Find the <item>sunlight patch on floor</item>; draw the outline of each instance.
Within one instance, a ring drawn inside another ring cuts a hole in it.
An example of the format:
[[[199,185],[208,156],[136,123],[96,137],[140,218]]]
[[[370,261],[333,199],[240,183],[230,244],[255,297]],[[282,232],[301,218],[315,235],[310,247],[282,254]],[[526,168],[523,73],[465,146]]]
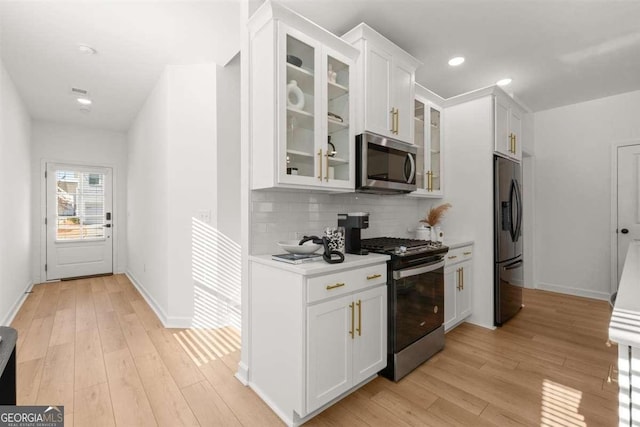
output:
[[[542,386],[541,427],[586,427],[584,416],[578,413],[579,408],[582,397],[582,392],[561,384],[545,379]]]
[[[236,351],[240,350],[241,346],[240,335],[237,329],[230,327],[215,329],[196,329],[196,328],[181,330],[173,333],[174,338],[194,362],[198,366],[202,366],[210,361],[215,360]]]

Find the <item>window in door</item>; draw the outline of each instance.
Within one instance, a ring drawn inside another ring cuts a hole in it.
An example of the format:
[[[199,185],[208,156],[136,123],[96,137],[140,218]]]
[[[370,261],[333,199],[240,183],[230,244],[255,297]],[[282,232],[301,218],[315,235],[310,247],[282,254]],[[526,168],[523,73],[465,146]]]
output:
[[[105,175],[100,173],[94,173],[66,170],[57,170],[55,174],[57,206],[56,213],[56,240],[69,241],[74,240],[105,239]]]

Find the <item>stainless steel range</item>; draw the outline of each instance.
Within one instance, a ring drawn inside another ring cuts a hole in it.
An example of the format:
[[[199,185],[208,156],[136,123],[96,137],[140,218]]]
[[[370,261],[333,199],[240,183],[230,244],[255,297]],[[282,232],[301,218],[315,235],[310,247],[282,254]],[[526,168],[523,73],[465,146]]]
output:
[[[437,242],[419,240],[382,237],[362,240],[362,248],[374,252],[391,255],[387,270],[388,300],[388,357],[387,366],[380,374],[394,381],[399,380],[444,347],[444,257],[449,248]]]

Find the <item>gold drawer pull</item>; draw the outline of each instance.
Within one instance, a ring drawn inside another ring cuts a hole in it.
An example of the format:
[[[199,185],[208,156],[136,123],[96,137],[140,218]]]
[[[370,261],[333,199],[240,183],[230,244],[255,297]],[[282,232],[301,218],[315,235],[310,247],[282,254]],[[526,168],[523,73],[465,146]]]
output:
[[[472,253],[470,250],[469,252],[465,252],[462,254],[467,255],[471,255]]]
[[[451,256],[448,256],[448,259],[454,259],[458,257],[455,255]]]
[[[333,285],[328,285],[327,284],[326,289],[329,290],[345,286],[345,283],[337,283]]]
[[[381,274],[373,274],[375,275],[371,275],[367,276],[367,280],[371,280],[376,279],[381,277]]]

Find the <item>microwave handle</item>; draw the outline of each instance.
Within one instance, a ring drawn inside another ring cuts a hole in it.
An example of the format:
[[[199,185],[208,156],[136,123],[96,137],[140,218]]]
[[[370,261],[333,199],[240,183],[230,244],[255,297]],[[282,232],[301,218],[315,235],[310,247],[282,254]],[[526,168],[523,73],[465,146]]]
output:
[[[415,161],[411,153],[407,153],[407,160],[409,161],[411,168],[410,173],[408,178],[406,175],[405,173],[405,178],[407,183],[411,183],[413,180],[415,175],[416,169]]]

